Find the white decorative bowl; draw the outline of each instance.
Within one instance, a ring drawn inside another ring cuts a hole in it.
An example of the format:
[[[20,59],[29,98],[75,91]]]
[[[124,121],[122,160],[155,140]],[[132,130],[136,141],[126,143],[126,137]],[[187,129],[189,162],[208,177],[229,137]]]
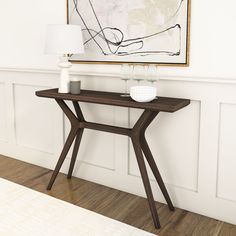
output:
[[[134,86],[130,88],[130,95],[132,99],[138,102],[149,102],[155,99],[156,98],[156,94],[157,92],[156,87],[146,86]]]

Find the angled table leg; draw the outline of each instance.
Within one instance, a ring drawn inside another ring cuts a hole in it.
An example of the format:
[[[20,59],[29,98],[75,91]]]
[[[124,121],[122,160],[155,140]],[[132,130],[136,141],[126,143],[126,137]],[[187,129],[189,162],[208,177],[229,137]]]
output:
[[[159,112],[155,111],[145,110],[134,126],[131,133],[131,137],[135,152],[142,179],[145,189],[150,208],[156,229],[160,227],[160,225],[157,213],[153,196],[148,176],[143,156],[143,152],[149,164],[159,186],[168,204],[170,210],[174,210],[174,207],[172,203],[161,176],[156,164],[149,147],[147,142],[145,138],[145,132],[147,128],[154,119],[158,114]]]
[[[154,159],[147,142],[145,136],[142,136],[141,139],[141,146],[144,154],[152,171],[159,186],[166,201],[170,210],[172,211],[176,210],[175,209],[170,198],[164,183],[161,176]]]
[[[69,169],[67,177],[69,179],[71,179],[73,171],[77,156],[81,141],[84,129],[80,127],[77,133],[74,145],[74,147],[71,160]],[[77,118],[79,121],[80,122],[84,122],[85,120],[80,107],[78,102],[74,101],[73,100],[73,104],[77,117]]]
[[[156,228],[161,228],[160,223],[155,204],[148,175],[143,155],[141,147],[140,139],[142,132],[143,134],[148,126],[158,113],[153,114],[153,112],[148,110],[145,110],[134,126],[131,132],[131,138],[136,156],[136,157],[141,175],[144,186],[146,192],[147,198],[151,212],[154,224]]]
[[[85,129],[79,129],[77,133],[77,135],[75,141],[74,147],[71,160],[69,169],[67,177],[69,179],[71,179],[73,171],[77,156],[78,152],[82,137],[83,133],[83,130]]]
[[[71,146],[78,132],[79,128],[79,122],[77,118],[63,100],[59,99],[56,99],[56,101],[63,111],[70,121],[71,125],[71,129],[64,146],[60,156],[56,165],[55,170],[54,170],[51,178],[49,183],[47,187],[47,191],[51,189],[56,178],[60,170],[62,165]]]
[[[141,175],[144,186],[146,192],[147,198],[151,212],[154,224],[156,228],[160,228],[161,227],[155,204],[149,180],[148,175],[145,164],[142,152],[139,141],[137,138],[131,138],[136,156],[136,157]]]
[[[49,190],[51,189],[54,182],[60,170],[63,163],[70,148],[75,137],[77,133],[77,129],[72,128],[67,139],[63,149],[56,165],[55,170],[54,170],[51,178],[49,183],[47,187],[47,190]]]

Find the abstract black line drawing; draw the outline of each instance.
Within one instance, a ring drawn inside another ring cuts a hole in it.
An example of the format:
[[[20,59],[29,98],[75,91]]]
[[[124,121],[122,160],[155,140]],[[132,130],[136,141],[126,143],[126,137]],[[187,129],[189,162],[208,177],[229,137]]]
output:
[[[85,55],[73,55],[70,60],[74,61],[97,62],[130,63],[146,63],[169,64],[186,64],[187,60],[188,38],[189,0],[108,0],[68,0],[68,23],[81,25],[83,32],[85,51]]]

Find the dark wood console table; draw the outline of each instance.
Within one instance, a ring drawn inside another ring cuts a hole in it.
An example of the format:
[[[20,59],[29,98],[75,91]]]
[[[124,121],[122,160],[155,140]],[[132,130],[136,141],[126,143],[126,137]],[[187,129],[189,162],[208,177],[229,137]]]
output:
[[[50,190],[57,176],[69,150],[75,138],[74,146],[68,174],[68,179],[71,178],[77,155],[83,132],[85,128],[107,132],[129,136],[132,141],[142,179],[146,193],[154,224],[156,228],[160,228],[160,224],[150,184],[145,164],[144,157],[145,157],[149,165],[164,196],[170,210],[174,212],[174,208],[166,188],[160,174],[151,152],[145,137],[145,131],[149,125],[160,112],[174,112],[186,106],[190,103],[190,100],[184,99],[161,97],[149,103],[139,103],[134,101],[129,97],[122,97],[120,93],[102,92],[98,91],[82,90],[80,95],[77,95],[58,93],[58,89],[48,89],[50,90],[37,91],[36,95],[40,97],[52,98],[56,100],[56,101],[70,121],[71,125],[71,129],[50,180],[47,189]],[[132,129],[119,127],[96,123],[86,121],[79,105],[79,102],[83,102],[119,106],[130,108],[134,108],[143,109],[144,111]],[[65,102],[65,100],[72,101],[75,111],[74,113]]]

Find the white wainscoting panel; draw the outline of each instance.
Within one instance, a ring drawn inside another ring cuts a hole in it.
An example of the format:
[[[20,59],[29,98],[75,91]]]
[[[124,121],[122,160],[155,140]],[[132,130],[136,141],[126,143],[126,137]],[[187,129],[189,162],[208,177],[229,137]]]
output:
[[[217,197],[222,198],[226,200],[236,201],[236,189],[235,185],[236,179],[236,104],[220,104],[220,113],[219,136],[219,145],[218,162],[218,166]]]
[[[55,146],[54,139],[54,118],[51,112],[53,110],[52,101],[48,99],[43,99],[35,96],[35,91],[45,89],[49,87],[26,85],[28,84],[14,84],[13,88],[14,94],[15,121],[15,125],[16,141],[17,145],[25,147],[42,151],[48,153],[54,153]]]
[[[172,185],[181,188],[196,192],[198,189],[198,169],[199,151],[198,153],[199,145],[200,111],[200,101],[192,101],[189,106],[175,113],[160,113],[147,130],[146,135],[147,140],[153,153],[153,155],[165,181],[168,185]],[[130,165],[129,173],[132,175],[140,176],[132,145],[130,144]],[[137,120],[139,112],[132,109],[131,112],[131,124],[133,125],[135,120]],[[151,178],[154,179],[148,167]]]
[[[164,78],[154,84],[158,87],[158,95],[163,96],[190,98],[192,104],[174,113],[160,113],[147,130],[146,137],[175,206],[221,220],[236,224],[236,193],[235,188],[236,144],[236,85],[227,80],[224,84],[223,80],[210,82],[210,78],[202,81],[198,78]],[[53,99],[35,97],[35,91],[58,86],[58,73],[47,71],[34,70],[8,71],[0,71],[0,153],[21,160],[48,168],[53,169],[57,161],[70,128],[69,122]],[[124,136],[89,130],[85,130],[73,175],[88,180],[145,197],[145,193],[130,140]],[[82,103],[81,106],[85,117],[88,121],[97,122],[124,127],[132,127],[142,110],[102,105]],[[95,71],[92,75],[75,75],[81,77],[83,89],[124,92],[127,88],[123,80],[113,76],[95,75]],[[148,169],[154,196],[157,201],[165,202],[163,197],[153,176]],[[72,152],[70,150],[61,171],[67,173]],[[134,85],[136,81],[129,81],[128,86]]]
[[[0,83],[0,114],[0,141],[2,141],[6,142],[7,141],[7,137],[6,120],[6,97],[5,92],[6,94],[5,83]]]
[[[115,167],[115,159],[114,152],[115,142],[116,136],[112,134],[108,133],[85,129],[83,135],[78,157],[78,160],[81,162],[113,170]],[[111,106],[98,105],[94,104],[86,104],[82,103],[81,106],[82,111],[86,120],[91,122],[104,123],[111,125],[114,125],[115,117],[115,108]],[[65,134],[66,138],[68,134],[70,129],[70,125],[66,117],[65,125],[66,129]],[[69,156],[73,155],[72,154],[72,150],[70,150]],[[74,107],[70,106],[71,110]]]

